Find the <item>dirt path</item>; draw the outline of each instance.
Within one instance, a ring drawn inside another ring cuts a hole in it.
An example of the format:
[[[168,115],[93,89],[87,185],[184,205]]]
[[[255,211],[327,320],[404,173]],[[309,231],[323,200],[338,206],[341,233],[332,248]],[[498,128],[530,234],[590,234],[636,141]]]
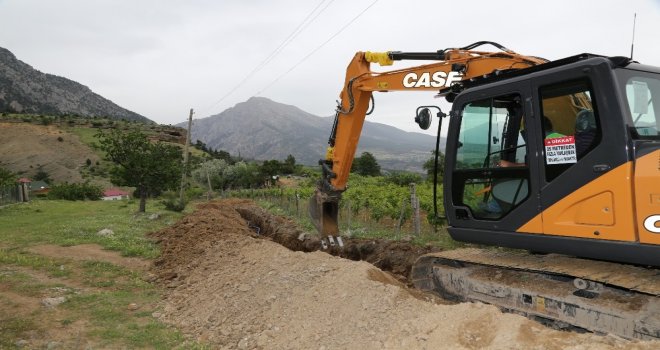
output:
[[[249,211],[250,202],[232,200],[204,205],[172,227],[154,234],[162,244],[163,255],[155,264],[154,271],[171,291],[163,302],[161,318],[195,338],[220,348],[235,349],[480,349],[647,349],[658,348],[658,343],[627,341],[613,337],[555,331],[520,316],[501,313],[496,307],[475,303],[444,305],[415,298],[400,281],[367,262],[348,260],[321,252],[292,251],[257,234],[236,210]],[[312,238],[297,242],[303,247],[315,244]],[[271,217],[263,220],[275,222],[282,219]],[[293,224],[280,221],[280,226]],[[252,225],[256,218],[250,217]]]
[[[67,258],[78,261],[101,261],[110,263],[136,271],[146,271],[150,265],[150,261],[138,258],[130,257],[124,257],[118,252],[106,250],[101,246],[96,244],[82,244],[80,245],[64,247],[56,245],[41,245],[30,247],[27,250],[33,253],[45,256],[57,258]]]

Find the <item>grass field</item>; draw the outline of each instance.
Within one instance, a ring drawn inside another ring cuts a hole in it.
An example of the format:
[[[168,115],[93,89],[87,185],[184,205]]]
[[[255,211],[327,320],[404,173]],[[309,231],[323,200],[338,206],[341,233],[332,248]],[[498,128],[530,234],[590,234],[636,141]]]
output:
[[[147,203],[148,214],[136,215],[137,203],[122,201],[91,201],[79,202],[42,200],[0,208],[0,349],[25,348],[152,348],[160,349],[181,348],[204,348],[204,346],[187,340],[178,332],[169,328],[151,315],[158,310],[158,303],[162,295],[162,288],[143,280],[147,271],[129,268],[100,260],[75,260],[65,256],[47,256],[34,253],[34,248],[42,245],[72,246],[82,244],[97,244],[106,249],[116,251],[123,256],[150,259],[159,255],[157,246],[144,237],[147,232],[157,230],[175,222],[182,214],[164,211],[162,206],[154,201]],[[62,304],[52,308],[41,305],[44,298],[63,297],[67,300]],[[113,230],[112,236],[98,236],[97,232],[106,228]],[[148,219],[149,213],[159,213],[160,217],[155,220]]]

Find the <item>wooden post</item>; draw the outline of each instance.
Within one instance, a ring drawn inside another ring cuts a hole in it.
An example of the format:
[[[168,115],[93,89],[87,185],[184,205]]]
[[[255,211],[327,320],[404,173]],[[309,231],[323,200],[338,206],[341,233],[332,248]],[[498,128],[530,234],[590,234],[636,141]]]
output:
[[[207,199],[207,201],[210,201],[212,192],[212,187],[209,174],[208,169],[206,169],[206,174],[208,186]]]
[[[296,215],[299,219],[300,218],[299,201],[299,195],[297,189],[295,192],[295,197],[296,211]]]
[[[190,141],[191,136],[192,118],[194,113],[192,108],[190,109],[189,118],[187,131],[186,138],[186,142],[184,146],[184,150],[183,167],[181,184],[180,193],[180,201],[183,202],[184,200],[184,189],[185,185],[187,168],[188,164],[188,152]]]
[[[397,229],[397,233],[400,233],[404,218],[406,202],[406,201],[405,197],[402,201],[400,215],[398,224]]]
[[[420,205],[419,198],[415,196],[415,233],[416,235],[420,235],[421,231],[421,226],[420,209]]]
[[[421,225],[420,218],[419,205],[419,201],[416,195],[416,186],[415,182],[410,184],[411,198],[411,208],[413,209],[415,234],[418,235],[420,234],[420,223]]]
[[[347,201],[347,220],[348,228],[347,230],[350,235],[351,229],[351,214],[352,216],[351,207],[351,202],[349,201]]]

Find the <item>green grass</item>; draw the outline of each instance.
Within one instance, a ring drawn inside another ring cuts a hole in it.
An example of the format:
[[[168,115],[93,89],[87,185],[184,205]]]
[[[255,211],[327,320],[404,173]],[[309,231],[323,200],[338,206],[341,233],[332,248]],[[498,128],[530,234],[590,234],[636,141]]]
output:
[[[25,247],[38,244],[54,244],[65,246],[92,243],[98,244],[107,249],[119,251],[125,256],[134,256],[152,259],[158,255],[158,249],[150,240],[145,237],[144,233],[157,230],[175,222],[183,214],[166,211],[157,201],[148,201],[147,206],[147,214],[136,214],[138,203],[129,203],[125,201],[72,201],[36,200],[29,203],[8,206],[0,209],[0,241],[4,244],[13,247]],[[105,228],[113,230],[114,235],[105,237],[97,235],[97,232]],[[161,216],[156,220],[149,220],[147,215],[158,212]]]
[[[67,127],[63,129],[79,137],[80,141],[88,146],[93,149],[101,156],[104,155],[97,149],[96,149],[95,145],[98,145],[98,138],[94,137],[98,133],[99,129],[86,127]]]
[[[24,338],[24,335],[32,331],[38,330],[38,329],[33,320],[20,317],[9,317],[5,319],[0,318],[0,339],[0,349],[10,349],[17,348],[15,344],[16,340]]]
[[[114,201],[63,201],[37,200],[29,203],[0,207],[0,290],[38,299],[51,296],[67,295],[67,301],[58,307],[57,319],[49,309],[41,307],[32,312],[26,312],[14,301],[0,293],[0,306],[4,310],[16,310],[15,313],[0,315],[0,349],[16,347],[16,341],[29,338],[30,332],[68,326],[80,320],[86,325],[83,337],[96,343],[95,347],[106,348],[205,349],[204,345],[185,340],[182,334],[152,317],[163,294],[162,287],[143,281],[141,271],[135,271],[103,261],[78,261],[65,258],[51,258],[28,252],[26,248],[41,244],[72,245],[94,243],[120,252],[124,255],[151,258],[158,256],[159,248],[144,236],[148,232],[158,230],[177,221],[184,214],[167,212],[155,200],[147,203],[147,214],[136,215],[138,202]],[[104,228],[112,229],[115,235],[101,238],[95,233]],[[156,220],[149,220],[148,215],[157,211],[161,217]],[[131,302],[139,306],[138,310],[128,310]]]
[[[46,257],[40,255],[29,253],[19,249],[14,248],[8,249],[4,248],[0,250],[0,265],[4,266],[9,265],[25,267],[44,272],[52,277],[66,277],[70,275],[71,271],[66,268],[66,260]]]

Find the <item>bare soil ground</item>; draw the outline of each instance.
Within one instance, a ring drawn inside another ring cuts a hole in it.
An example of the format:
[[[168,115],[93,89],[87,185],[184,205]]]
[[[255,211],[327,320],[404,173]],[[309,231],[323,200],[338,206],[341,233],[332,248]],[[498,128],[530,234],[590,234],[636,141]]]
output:
[[[66,132],[53,125],[47,126],[22,123],[0,123],[0,161],[3,167],[15,172],[22,171],[27,171],[26,177],[34,176],[40,166],[46,171],[55,182],[83,182],[79,171],[88,158],[94,163],[100,159],[87,145],[83,144],[77,136]],[[58,141],[58,137],[62,137],[62,141]]]
[[[326,250],[336,256],[319,251],[320,239],[305,233],[288,220],[273,216],[246,200],[226,200],[200,205],[196,211],[169,228],[152,234],[161,244],[163,254],[154,264],[152,271],[170,291],[164,300],[159,318],[181,330],[194,339],[211,344],[215,348],[238,349],[576,349],[654,349],[660,347],[659,342],[633,342],[610,336],[557,331],[517,315],[501,313],[496,307],[477,303],[448,304],[410,290],[404,282],[413,259],[431,249],[400,243],[373,241],[347,241],[344,249],[334,246]]]

